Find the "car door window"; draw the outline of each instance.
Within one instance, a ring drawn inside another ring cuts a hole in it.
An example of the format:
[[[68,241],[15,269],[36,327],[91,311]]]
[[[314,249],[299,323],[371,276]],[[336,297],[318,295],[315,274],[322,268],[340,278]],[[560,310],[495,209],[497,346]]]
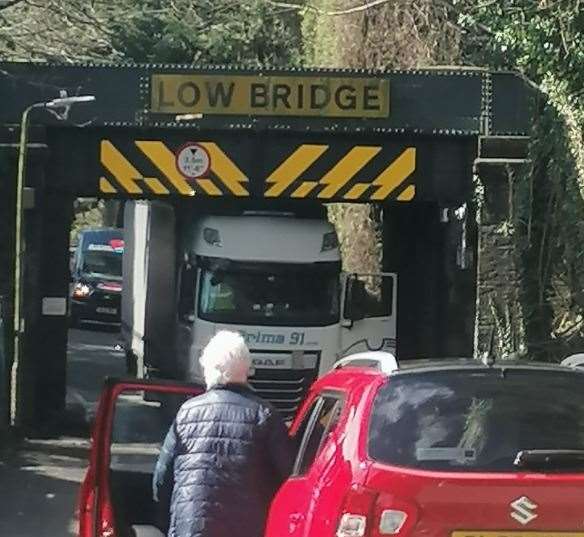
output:
[[[108,476],[109,489],[117,523],[122,528],[128,528],[134,524],[142,524],[165,527],[171,491],[170,486],[159,492],[161,501],[156,504],[152,498],[152,476],[162,443],[181,405],[190,398],[202,392],[202,388],[185,386],[170,383],[158,385],[149,383],[140,385],[138,380],[137,383],[122,383],[113,387],[107,425],[108,435],[105,440],[109,445],[109,460],[103,461],[109,469]]]
[[[325,441],[338,423],[341,414],[342,406],[342,398],[336,394],[319,397],[313,404],[312,408],[307,414],[305,422],[302,423],[297,434],[302,434],[300,446],[294,470],[294,476],[304,475],[308,471]]]

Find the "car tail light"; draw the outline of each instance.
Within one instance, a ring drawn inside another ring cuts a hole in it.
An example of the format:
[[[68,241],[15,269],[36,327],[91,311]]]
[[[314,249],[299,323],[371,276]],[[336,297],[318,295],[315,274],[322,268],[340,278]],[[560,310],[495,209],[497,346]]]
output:
[[[365,537],[368,535],[369,525],[373,511],[376,495],[373,491],[360,487],[354,487],[348,493],[345,498],[343,509],[337,527],[336,537]]]
[[[417,519],[417,509],[415,505],[397,498],[391,494],[381,493],[362,487],[355,487],[347,494],[337,527],[336,537],[380,537],[392,535],[397,536],[403,536],[409,533]]]
[[[367,517],[363,515],[359,515],[350,513],[346,513],[341,516],[336,535],[339,537],[364,537],[367,529]]]
[[[378,495],[373,512],[373,520],[371,525],[372,529],[370,537],[381,537],[392,536],[405,537],[410,535],[418,519],[418,509],[415,503],[395,496],[394,494],[387,492],[383,492]]]
[[[378,531],[382,535],[393,535],[398,534],[403,527],[407,519],[407,515],[404,511],[391,509],[382,511],[379,523]]]

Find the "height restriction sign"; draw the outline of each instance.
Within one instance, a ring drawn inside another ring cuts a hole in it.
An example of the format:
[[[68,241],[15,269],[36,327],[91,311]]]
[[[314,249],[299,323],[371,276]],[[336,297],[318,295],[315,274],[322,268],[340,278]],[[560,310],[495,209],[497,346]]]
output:
[[[208,152],[202,145],[191,142],[180,147],[176,154],[176,165],[178,170],[185,178],[194,180],[203,177],[208,173],[210,166],[210,157]]]

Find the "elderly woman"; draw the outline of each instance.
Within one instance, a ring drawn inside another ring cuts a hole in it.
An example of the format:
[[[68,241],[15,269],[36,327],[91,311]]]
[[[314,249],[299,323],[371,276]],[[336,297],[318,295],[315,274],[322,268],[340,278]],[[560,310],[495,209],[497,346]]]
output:
[[[165,439],[155,470],[153,483],[154,497],[158,501],[159,492],[171,483],[173,487],[170,511],[169,537],[262,537],[269,505],[281,483],[289,476],[293,462],[293,450],[283,421],[271,405],[257,397],[247,385],[251,362],[249,351],[242,336],[232,332],[222,331],[215,335],[204,350],[200,360],[208,390],[205,394],[191,399],[182,406]]]

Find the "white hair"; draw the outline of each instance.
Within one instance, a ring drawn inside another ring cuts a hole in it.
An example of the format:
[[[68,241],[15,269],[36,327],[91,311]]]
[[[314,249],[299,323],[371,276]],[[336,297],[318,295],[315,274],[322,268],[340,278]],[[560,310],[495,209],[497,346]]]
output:
[[[233,383],[242,384],[246,383],[250,372],[251,364],[250,352],[242,335],[238,333],[229,331],[220,331],[213,336],[203,351],[199,361],[203,370],[203,374],[207,388],[222,384]]]

